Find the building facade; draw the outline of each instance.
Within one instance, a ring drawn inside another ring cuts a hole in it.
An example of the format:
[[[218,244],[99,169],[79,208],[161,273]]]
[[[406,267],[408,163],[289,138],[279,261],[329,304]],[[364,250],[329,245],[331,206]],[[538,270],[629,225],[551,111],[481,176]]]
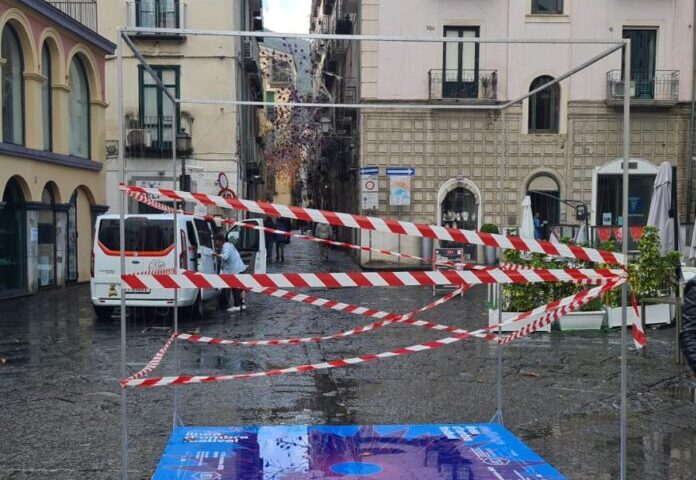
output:
[[[126,169],[126,184],[172,187],[173,169],[178,183],[186,189],[211,194],[232,191],[234,195],[256,199],[260,194],[263,153],[257,140],[259,125],[257,108],[249,106],[212,105],[200,103],[183,103],[176,107],[156,85],[147,72],[128,48],[124,46],[124,97]],[[131,40],[162,82],[177,98],[205,100],[260,100],[262,95],[257,38],[203,36],[169,33],[161,34],[141,33],[129,35]],[[207,0],[204,9],[195,3],[181,0],[124,0],[104,2],[99,11],[101,27],[115,42],[119,26],[175,29],[262,30],[261,0],[230,1],[226,0]],[[119,128],[118,108],[111,108],[107,116],[107,197],[112,212],[117,212],[119,164],[118,160]],[[107,83],[111,105],[117,105],[117,61],[111,56],[106,65]],[[176,167],[172,165],[172,149],[177,147],[174,137],[190,137],[191,149],[177,150]],[[129,212],[148,212],[149,208],[131,201]]]
[[[0,204],[0,299],[35,292],[39,289],[86,281],[90,279],[90,256],[94,217],[106,210],[104,163],[104,122],[106,106],[104,72],[105,57],[113,53],[115,46],[96,32],[96,2],[82,2],[67,14],[43,0],[1,0],[0,5],[0,69],[2,77],[2,102],[0,156],[0,184],[3,194]]]
[[[624,87],[621,51],[505,111],[416,109],[392,110],[379,108],[360,111],[360,165],[379,167],[379,216],[472,229],[491,222],[503,228],[517,224],[523,196],[530,195],[534,209],[548,228],[545,233],[573,231],[578,222],[572,205],[582,202],[589,208],[591,226],[616,227],[623,225],[619,174],[622,167],[622,102]],[[632,98],[629,226],[645,225],[656,167],[664,160],[677,167],[681,221],[687,220],[694,207],[687,204],[693,180],[686,175],[690,171],[692,137],[690,133],[694,34],[694,3],[687,0],[473,0],[426,2],[415,0],[361,0],[361,26],[362,34],[540,39],[632,39],[630,84]],[[607,47],[599,45],[430,43],[361,42],[361,101],[376,104],[394,102],[424,105],[491,104],[512,100],[581,64]],[[416,169],[410,183],[410,201],[404,205],[390,198],[389,166]],[[414,238],[397,239],[364,234],[363,243],[418,254],[431,248]],[[481,254],[471,247],[465,252],[471,260]],[[373,259],[365,253],[363,263]]]

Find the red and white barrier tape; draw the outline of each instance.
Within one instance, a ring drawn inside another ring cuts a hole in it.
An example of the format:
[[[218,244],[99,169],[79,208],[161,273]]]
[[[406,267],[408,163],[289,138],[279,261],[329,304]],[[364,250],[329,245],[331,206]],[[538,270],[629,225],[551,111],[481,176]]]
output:
[[[241,374],[208,376],[190,376],[158,377],[134,379],[126,379],[120,383],[123,388],[129,387],[148,388],[171,385],[220,382],[281,375],[291,373],[304,373],[317,370],[335,368],[362,363],[370,362],[378,359],[406,355],[417,352],[435,349],[475,336],[483,336],[505,325],[530,318],[533,312],[538,312],[542,310],[546,312],[537,322],[551,321],[560,317],[560,312],[568,313],[578,308],[607,291],[623,283],[626,279],[615,279],[592,289],[552,303],[556,308],[552,311],[546,311],[550,306],[540,307],[532,311],[520,314],[498,325],[493,325],[474,331],[464,331],[453,336],[425,343],[374,354],[363,355],[356,357],[325,362],[257,372]],[[532,330],[527,329],[516,338],[528,334]]]
[[[337,212],[333,212],[240,199],[227,199],[219,196],[164,189],[120,185],[120,190],[144,193],[177,201],[188,201],[209,207],[213,206],[251,212],[276,217],[281,217],[380,232],[420,237],[435,238],[442,240],[530,252],[540,253],[556,257],[562,257],[607,264],[624,265],[626,260],[622,254],[576,246],[473,231],[394,220],[385,220],[380,218]]]
[[[495,267],[474,264],[449,261],[438,261],[413,255],[382,249],[315,237],[266,227],[234,220],[218,215],[202,214],[176,209],[170,206],[154,200],[148,195],[141,192],[127,191],[127,194],[138,202],[167,213],[174,213],[194,216],[203,220],[217,222],[232,226],[238,226],[267,233],[276,234],[337,247],[381,254],[394,257],[408,259],[466,270],[487,270]],[[516,270],[532,268],[529,267],[511,264],[501,264],[499,268]]]
[[[215,345],[242,346],[269,346],[292,345],[304,343],[316,343],[378,330],[383,327],[394,324],[404,324],[418,326],[430,329],[453,332],[458,329],[429,322],[415,320],[413,317],[418,314],[435,308],[447,302],[464,291],[466,287],[462,287],[419,309],[403,315],[380,311],[305,295],[278,289],[265,289],[251,290],[252,292],[264,294],[285,300],[297,302],[373,318],[379,318],[380,321],[345,331],[325,336],[302,337],[283,339],[250,340],[246,341],[225,339],[191,334],[179,334],[177,338],[191,342]]]
[[[484,271],[453,271],[367,272],[323,273],[226,274],[203,274],[192,272],[172,275],[126,274],[121,277],[123,285],[132,289],[215,288],[236,288],[241,289],[270,287],[285,288],[318,288],[382,287],[425,286],[528,283],[553,282],[569,282],[581,284],[592,284],[603,283],[614,278],[625,278],[625,272],[621,270],[595,269],[535,269],[514,271],[508,270],[493,269]]]
[[[147,364],[144,368],[130,376],[127,380],[129,381],[145,377],[148,375],[158,367],[164,357],[166,353],[173,343],[178,337],[178,334],[175,333],[171,335],[163,346]]]

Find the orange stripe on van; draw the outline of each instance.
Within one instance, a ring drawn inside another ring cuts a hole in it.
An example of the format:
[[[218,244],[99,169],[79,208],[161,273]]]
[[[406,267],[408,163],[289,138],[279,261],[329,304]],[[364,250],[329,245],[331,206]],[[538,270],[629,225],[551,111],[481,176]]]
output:
[[[125,256],[130,257],[161,257],[166,256],[174,250],[174,244],[163,250],[159,251],[125,251]],[[112,256],[120,256],[120,251],[108,249],[103,243],[98,241],[99,248],[107,255]]]

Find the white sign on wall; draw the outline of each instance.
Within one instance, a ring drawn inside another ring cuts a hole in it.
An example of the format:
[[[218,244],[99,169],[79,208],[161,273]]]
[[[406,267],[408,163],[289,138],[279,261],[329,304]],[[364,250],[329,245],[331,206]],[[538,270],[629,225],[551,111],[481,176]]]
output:
[[[361,187],[362,209],[365,210],[372,210],[378,208],[378,197],[379,193],[378,176],[378,167],[364,167],[360,169],[361,179]]]

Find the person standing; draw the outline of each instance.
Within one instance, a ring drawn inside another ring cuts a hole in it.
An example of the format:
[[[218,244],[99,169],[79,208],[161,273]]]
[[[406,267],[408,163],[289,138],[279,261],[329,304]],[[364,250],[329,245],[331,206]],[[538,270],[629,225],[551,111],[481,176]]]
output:
[[[315,227],[315,237],[325,240],[330,240],[332,237],[332,228],[329,224],[321,223],[317,223]],[[322,261],[328,261],[328,245],[324,242],[320,242],[320,257]]]
[[[219,258],[221,262],[220,272],[223,274],[241,274],[248,268],[243,262],[239,253],[232,243],[226,241],[224,235],[217,233],[214,240],[216,249],[220,252],[214,255]],[[232,288],[232,294],[234,302],[233,306],[229,307],[229,289],[223,289],[223,304],[227,309],[228,312],[234,312],[246,309],[242,298],[242,289]]]
[[[275,234],[265,230],[264,235],[266,246],[266,258],[267,262],[271,262],[273,257],[273,246],[275,238]],[[268,216],[264,218],[263,225],[265,228],[272,229],[276,228],[275,224],[272,218]]]
[[[284,262],[284,254],[286,245],[290,242],[290,236],[279,233],[275,235],[276,255],[276,262]],[[291,232],[290,219],[280,217],[276,223],[276,229],[286,232]]]
[[[542,222],[540,218],[540,213],[536,212],[533,217],[534,231],[535,240],[541,240],[542,238]]]
[[[692,278],[686,284],[684,290],[681,325],[680,339],[681,349],[694,375],[696,375],[696,278]]]

